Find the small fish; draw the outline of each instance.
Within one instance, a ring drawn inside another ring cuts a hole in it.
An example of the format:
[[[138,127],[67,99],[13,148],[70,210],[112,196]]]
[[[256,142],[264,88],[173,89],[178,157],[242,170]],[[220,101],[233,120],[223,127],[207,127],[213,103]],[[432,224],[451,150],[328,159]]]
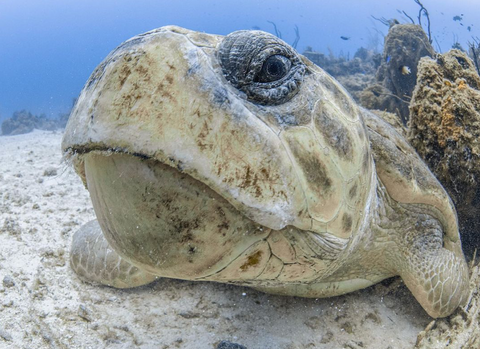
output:
[[[339,37],[343,40],[348,40],[351,38],[349,37],[343,36]]]
[[[455,21],[461,21],[464,19],[462,18],[463,14],[462,13],[462,16],[458,16],[459,15],[454,16],[453,19]]]
[[[411,70],[408,66],[402,65],[399,69],[402,74],[403,75],[407,75],[411,74]]]

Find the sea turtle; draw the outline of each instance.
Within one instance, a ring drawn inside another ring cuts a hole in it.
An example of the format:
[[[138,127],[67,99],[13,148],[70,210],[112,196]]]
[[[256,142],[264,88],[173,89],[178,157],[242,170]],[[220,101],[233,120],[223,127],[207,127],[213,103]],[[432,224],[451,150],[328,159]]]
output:
[[[140,35],[120,44],[93,72],[80,95],[67,125],[62,146],[90,193],[97,219],[80,228],[74,235],[70,264],[82,279],[121,288],[146,284],[160,277],[194,280],[207,280],[248,286],[270,293],[308,297],[330,297],[363,288],[398,274],[431,317],[446,317],[467,299],[468,272],[459,237],[455,210],[447,194],[409,144],[387,123],[356,104],[338,82],[277,37],[261,31],[238,31],[225,36],[204,34],[169,25]]]

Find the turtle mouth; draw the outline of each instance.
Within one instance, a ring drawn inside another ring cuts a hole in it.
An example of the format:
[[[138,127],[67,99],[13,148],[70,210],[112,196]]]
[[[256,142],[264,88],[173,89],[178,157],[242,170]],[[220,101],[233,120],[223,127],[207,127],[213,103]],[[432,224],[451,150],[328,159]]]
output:
[[[103,232],[113,249],[123,257],[140,267],[159,276],[189,279],[205,278],[223,269],[246,250],[265,238],[268,234],[269,230],[245,217],[224,198],[204,183],[183,172],[179,165],[173,166],[143,154],[129,153],[117,148],[94,147],[87,149],[70,150],[71,161],[88,188],[96,215]]]
[[[157,162],[160,164],[164,164],[174,168],[181,172],[184,170],[181,161],[177,161],[173,158],[167,158],[166,161],[162,161],[151,155],[147,155],[143,153],[135,152],[130,151],[127,147],[109,147],[103,144],[92,144],[88,146],[71,147],[64,150],[63,161],[72,166],[80,177],[86,188],[88,188],[86,180],[84,161],[88,155],[95,154],[102,156],[107,157],[117,154],[118,155],[127,155],[143,161],[148,161]]]
[[[96,145],[95,144],[87,147],[73,147],[69,148],[64,151],[64,159],[68,162],[73,162],[74,165],[81,162],[88,154],[94,153],[105,156],[109,156],[113,154],[123,154],[131,156],[136,157],[143,160],[154,160],[159,161],[152,156],[147,155],[140,153],[132,152],[125,148],[119,147],[108,147],[104,145],[100,144]]]

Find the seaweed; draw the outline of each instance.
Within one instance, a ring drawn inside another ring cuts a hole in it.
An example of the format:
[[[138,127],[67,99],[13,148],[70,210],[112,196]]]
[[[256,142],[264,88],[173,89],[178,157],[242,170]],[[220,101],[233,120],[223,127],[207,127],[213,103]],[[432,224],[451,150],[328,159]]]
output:
[[[420,6],[420,9],[417,17],[418,21],[418,25],[420,25],[423,29],[422,20],[422,15],[426,17],[427,21],[427,33],[430,44],[433,44],[433,40],[431,34],[431,23],[428,10],[424,6],[419,0],[414,0],[414,2]],[[375,17],[376,16],[371,15],[372,18],[389,27],[391,27],[396,24],[400,24],[399,20],[393,19],[387,19],[383,17],[379,18]],[[408,15],[405,11],[398,11],[398,12],[404,15],[410,20],[412,24],[416,24],[412,17]]]
[[[386,26],[390,27],[396,24],[399,24],[399,21],[395,19],[387,19],[384,17],[378,18],[372,15],[371,16],[374,20],[378,21]]]
[[[282,35],[280,31],[277,27],[275,23],[272,21],[266,21],[271,24],[272,24],[274,28],[275,34],[278,38],[282,39]]]
[[[298,43],[300,39],[299,29],[297,25],[295,23],[295,27],[294,28],[296,37],[294,42],[292,43],[292,47],[296,49]]]
[[[477,36],[477,38],[472,38],[474,42],[468,42],[470,54],[473,61],[475,65],[477,73],[478,73],[480,77],[480,64],[478,55],[480,54],[480,40]]]
[[[412,20],[414,19],[410,17],[406,12],[402,10],[402,13],[408,18],[409,18],[412,24],[415,24],[414,20]]]
[[[414,0],[415,4],[416,2],[420,7],[420,9],[418,15],[418,22],[420,26],[422,26],[421,17],[423,14],[427,19],[427,32],[430,44],[432,44],[431,30],[430,28],[431,24],[428,10],[424,7],[424,5],[419,1],[421,0]]]
[[[299,29],[297,25],[295,24],[294,28],[295,34],[295,39],[291,46],[295,49],[297,48],[298,43],[300,39]],[[266,21],[271,24],[272,24],[274,28],[275,34],[278,38],[282,39],[282,34],[280,30],[278,28],[276,24],[272,21]]]
[[[440,45],[436,37],[434,37],[435,42],[437,46],[437,52],[442,52],[441,46]]]

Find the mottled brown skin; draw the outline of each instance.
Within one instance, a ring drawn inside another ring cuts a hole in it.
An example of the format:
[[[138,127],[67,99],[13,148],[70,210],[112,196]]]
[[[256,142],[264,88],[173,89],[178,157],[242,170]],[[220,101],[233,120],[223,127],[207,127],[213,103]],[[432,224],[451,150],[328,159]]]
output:
[[[459,239],[455,211],[446,193],[406,141],[389,125],[374,115],[358,107],[336,81],[276,37],[260,31],[239,31],[225,37],[194,32],[178,27],[164,27],[131,39],[115,49],[93,73],[82,92],[69,120],[62,146],[90,193],[98,221],[81,228],[75,235],[71,255],[72,267],[82,279],[118,287],[132,287],[148,283],[159,277],[224,282],[249,286],[272,293],[310,297],[330,297],[366,287],[391,276],[400,275],[427,312],[433,317],[448,316],[467,296],[468,274]]]

